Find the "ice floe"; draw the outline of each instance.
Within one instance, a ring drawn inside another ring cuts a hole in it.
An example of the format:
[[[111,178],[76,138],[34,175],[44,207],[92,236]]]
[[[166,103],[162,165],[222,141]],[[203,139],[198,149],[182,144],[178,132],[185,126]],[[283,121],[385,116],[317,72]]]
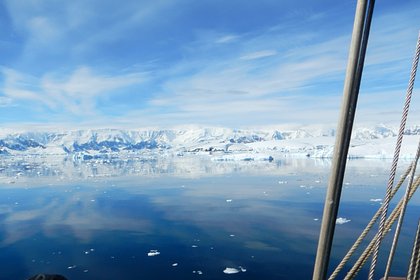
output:
[[[161,253],[157,250],[150,250],[147,254],[149,257],[156,256],[160,254]]]
[[[226,267],[223,271],[225,274],[235,274],[240,272],[241,271],[235,268]]]
[[[238,268],[227,267],[222,271],[226,274],[235,274],[241,272],[245,272],[247,271],[246,268],[242,267],[243,266],[238,266]]]
[[[373,198],[369,200],[372,202],[380,202],[383,200],[379,198],[374,199],[376,198]]]
[[[346,218],[340,217],[336,219],[336,224],[340,225],[343,224],[350,222],[352,220],[350,220]]]

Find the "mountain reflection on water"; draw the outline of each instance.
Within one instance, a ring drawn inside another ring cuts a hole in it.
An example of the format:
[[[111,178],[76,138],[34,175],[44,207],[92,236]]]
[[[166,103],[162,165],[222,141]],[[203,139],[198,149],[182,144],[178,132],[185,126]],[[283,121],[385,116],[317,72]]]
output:
[[[23,279],[37,273],[60,273],[71,279],[193,279],[197,278],[212,279],[236,278],[247,279],[307,279],[311,276],[330,165],[328,161],[308,159],[287,159],[270,162],[215,162],[193,157],[177,159],[133,161],[97,162],[48,161],[25,159],[2,162],[0,198],[0,259],[1,279]],[[332,263],[336,263],[378,207],[384,192],[389,161],[349,161],[339,216],[351,221],[337,226]],[[420,207],[420,200],[417,194],[407,212],[404,234],[401,238],[395,269],[400,275],[405,272]],[[225,268],[235,268],[236,276],[224,273]],[[156,250],[161,254],[147,254]]]

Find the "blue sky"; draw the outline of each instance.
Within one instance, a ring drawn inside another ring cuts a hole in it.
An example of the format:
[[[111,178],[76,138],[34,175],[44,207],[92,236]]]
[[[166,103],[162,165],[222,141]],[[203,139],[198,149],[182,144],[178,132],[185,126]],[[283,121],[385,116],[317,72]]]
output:
[[[339,110],[356,1],[300,1],[278,0],[242,1],[143,0],[139,1],[77,0],[72,1],[38,0],[2,0],[0,4],[0,126],[25,126],[162,127],[186,124],[237,127],[251,127],[288,124],[336,124]],[[398,122],[420,25],[420,6],[418,1],[403,1],[383,0],[376,3],[357,118],[361,122]],[[414,97],[411,121],[419,120],[418,98]]]

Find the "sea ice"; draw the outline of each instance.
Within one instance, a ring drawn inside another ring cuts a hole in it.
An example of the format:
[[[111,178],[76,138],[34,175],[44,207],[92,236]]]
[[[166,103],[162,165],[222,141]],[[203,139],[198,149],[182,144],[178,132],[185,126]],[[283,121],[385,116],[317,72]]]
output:
[[[231,201],[232,203],[232,199],[226,199],[226,202],[230,203]]]
[[[178,266],[178,263],[174,263],[173,262],[172,267],[174,267]]]
[[[339,217],[338,219],[337,217],[336,224],[340,224],[339,225],[347,223],[351,221],[352,220],[350,220],[346,218]]]
[[[383,200],[379,198],[376,199],[370,199],[371,202],[380,202]]]
[[[148,257],[149,255],[150,257],[159,255],[161,253],[157,250],[151,250],[147,253]]]

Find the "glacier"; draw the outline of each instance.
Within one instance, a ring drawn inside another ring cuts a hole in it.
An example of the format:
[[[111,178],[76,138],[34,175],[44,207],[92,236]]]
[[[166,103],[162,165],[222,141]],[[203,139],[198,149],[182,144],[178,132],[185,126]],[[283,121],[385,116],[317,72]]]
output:
[[[0,129],[0,157],[6,158],[10,156],[62,156],[77,161],[102,160],[111,160],[115,158],[128,158],[149,160],[158,157],[172,155],[181,157],[187,155],[198,155],[210,157],[213,161],[257,161],[261,160],[270,161],[279,157],[298,157],[331,158],[333,154],[335,130],[316,127],[306,127],[291,129],[268,128],[262,129],[235,129],[220,127],[193,127],[189,126],[163,130],[155,129],[135,129],[131,130],[117,129],[94,129],[59,131],[15,131],[8,129]],[[372,127],[362,127],[354,129],[348,158],[392,158],[396,140],[397,128],[383,125],[377,125]],[[400,157],[407,158],[414,158],[420,130],[420,126],[414,126],[406,129]]]

